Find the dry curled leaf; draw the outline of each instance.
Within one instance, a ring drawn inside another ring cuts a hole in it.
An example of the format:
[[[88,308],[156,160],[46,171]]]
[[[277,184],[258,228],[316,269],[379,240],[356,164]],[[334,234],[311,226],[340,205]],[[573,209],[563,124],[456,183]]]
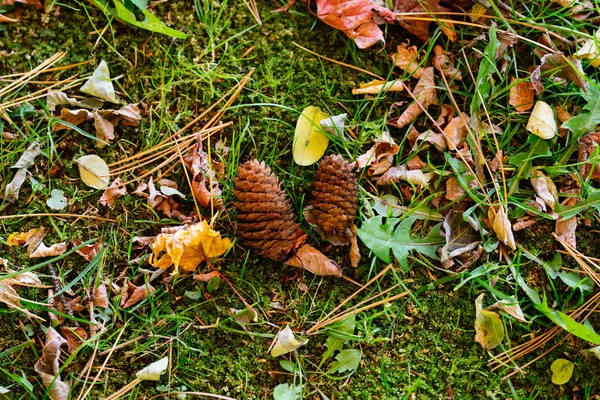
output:
[[[375,140],[375,143],[368,151],[356,158],[355,165],[359,170],[369,165],[368,174],[370,176],[383,174],[386,170],[390,168],[393,162],[394,155],[398,153],[400,149],[399,145],[396,144],[388,132],[384,132],[381,137]]]
[[[594,33],[593,38],[587,40],[579,49],[573,56],[579,59],[586,59],[590,60],[591,65],[595,68],[600,68],[600,28]]]
[[[335,28],[340,30],[350,38],[354,40],[358,48],[366,48],[375,44],[380,41],[385,42],[383,33],[374,20],[373,18],[382,19],[390,23],[394,23],[395,15],[390,10],[377,4],[370,0],[316,0],[317,10],[317,17],[325,23]]]
[[[79,99],[70,97],[63,92],[50,91],[46,99],[46,106],[50,112],[54,112],[56,107],[66,105],[77,107],[82,107],[88,109],[99,109],[103,107],[104,103],[103,101],[95,98],[87,98]]]
[[[498,208],[494,207],[490,207],[488,210],[488,217],[493,229],[497,236],[498,240],[502,242],[509,247],[515,251],[516,247],[511,224],[509,220],[505,210],[503,206],[499,206]]]
[[[450,201],[454,201],[460,198],[466,194],[465,190],[461,187],[456,178],[452,176],[452,177],[448,178],[445,184],[446,188],[445,198]]]
[[[394,0],[394,13],[401,13],[397,17],[397,22],[405,29],[421,40],[426,41],[429,37],[429,26],[432,21],[437,20],[434,18],[410,18],[410,14],[420,13],[421,15],[429,13],[433,13],[433,15],[450,11],[448,8],[439,5],[439,0]],[[453,28],[453,24],[446,19],[443,21],[439,21],[440,28],[452,42],[458,38]],[[403,18],[402,13],[407,13],[409,17]]]
[[[377,185],[386,185],[398,182],[401,180],[405,181],[422,188],[428,185],[429,182],[434,176],[433,172],[429,172],[425,173],[420,170],[408,170],[405,164],[400,166],[391,168],[377,180]]]
[[[207,282],[211,280],[212,279],[221,277],[218,271],[212,271],[208,273],[196,274],[193,275],[193,279],[198,281]]]
[[[583,179],[593,179],[597,180],[600,179],[600,162],[593,163],[591,162],[586,162],[597,150],[598,146],[600,146],[600,132],[591,132],[579,138],[578,141],[579,145],[578,150],[578,162],[581,163],[580,169],[580,173]]]
[[[218,209],[225,207],[221,196],[222,192],[219,185],[214,161],[210,159],[208,155],[202,148],[202,137],[197,135],[195,144],[191,152],[184,156],[184,163],[186,167],[191,174],[191,189],[194,196],[203,207],[208,207],[212,206]]]
[[[466,138],[468,134],[469,130],[468,126],[469,118],[467,114],[462,111],[460,115],[450,120],[447,126],[443,129],[443,134],[448,144],[448,147],[452,150],[457,150],[459,146]]]
[[[300,347],[308,343],[308,339],[302,340],[298,340],[288,325],[282,330],[277,334],[275,343],[271,351],[271,356],[276,357],[294,351]]]
[[[153,253],[150,262],[153,266],[161,268],[167,268],[173,266],[177,272],[179,266],[186,271],[195,271],[198,265],[202,262],[224,254],[231,246],[231,241],[226,238],[221,238],[221,234],[213,229],[205,220],[171,234],[166,234],[162,233],[157,236],[155,241],[151,246]]]
[[[84,246],[75,252],[81,256],[88,262],[92,261],[97,255],[102,243],[102,239],[101,238],[95,243]],[[81,240],[74,240],[72,246],[77,247],[83,243]]]
[[[455,259],[460,260],[462,264],[472,259],[474,255],[479,254],[478,249],[481,244],[480,234],[471,226],[471,224],[463,219],[462,212],[454,211],[450,211],[446,216],[444,220],[443,226],[445,234],[445,244],[441,249],[441,255],[440,260],[444,269],[449,269],[453,267],[455,263]],[[476,260],[471,260],[471,264]]]
[[[520,322],[527,323],[521,308],[515,296],[510,296],[509,298],[498,301],[488,308],[489,311],[501,311],[513,317]]]
[[[417,79],[421,77],[423,70],[419,65],[417,58],[418,54],[417,46],[410,46],[409,48],[409,43],[404,43],[397,46],[397,52],[392,54],[392,60],[394,64],[413,77]]]
[[[110,208],[112,208],[116,199],[123,196],[127,194],[127,191],[125,185],[123,185],[123,182],[118,176],[112,183],[104,192],[101,197],[99,201],[100,204],[107,206]]]
[[[386,81],[380,80],[374,80],[367,83],[361,84],[360,83],[359,88],[352,89],[352,94],[356,95],[359,94],[375,94],[384,93],[390,91],[401,91],[404,89],[404,85],[401,80]]]
[[[98,286],[94,288],[93,294],[92,299],[93,297],[93,303],[95,307],[104,308],[108,308],[109,304],[107,288],[105,283],[103,283]]]
[[[67,250],[67,246],[66,242],[57,243],[52,245],[48,248],[43,242],[38,245],[34,251],[29,254],[29,258],[50,257],[57,256],[63,254]]]
[[[34,369],[41,377],[43,385],[48,391],[49,398],[52,400],[67,400],[69,395],[69,385],[63,382],[58,374],[59,372],[60,346],[68,342],[53,328],[49,327],[40,359],[35,364]]]
[[[61,327],[61,331],[62,335],[66,340],[67,344],[67,350],[69,354],[73,354],[74,351],[81,345],[83,341],[87,340],[88,338],[87,332],[81,327],[76,327],[72,328],[66,327]]]
[[[155,292],[155,288],[149,284],[138,286],[127,280],[127,284],[123,288],[122,295],[120,303],[120,308],[125,309],[131,307],[147,298],[151,294]]]
[[[576,230],[578,225],[577,220],[577,215],[572,217],[568,218],[559,217],[556,221],[555,228],[555,232],[557,236],[572,247],[576,249]],[[563,206],[573,206],[576,202],[576,197],[569,197],[563,201]]]
[[[531,73],[531,81],[535,90],[538,94],[544,92],[544,87],[541,80],[545,75],[553,75],[574,83],[585,92],[587,91],[586,83],[584,78],[585,76],[580,61],[564,55],[562,52],[555,52],[543,56],[538,67]]]
[[[327,257],[317,249],[307,244],[305,244],[291,257],[283,263],[286,265],[304,269],[316,275],[323,276],[342,276],[341,268],[332,260]]]
[[[401,128],[410,124],[425,110],[431,105],[438,105],[437,91],[435,87],[434,74],[434,67],[429,67],[424,69],[423,68],[423,73],[416,86],[413,92],[414,100],[403,112],[399,117],[389,119],[387,123],[400,129]]]
[[[533,107],[534,103],[534,89],[533,85],[530,81],[526,81],[522,80],[517,81],[515,77],[511,77],[511,82],[510,80],[511,88],[510,86],[509,104],[515,107],[515,110],[520,113],[525,112],[529,110]]]
[[[435,55],[432,62],[433,66],[449,80],[462,81],[462,73],[455,68],[453,59],[440,45],[436,45],[433,50]]]
[[[32,166],[37,157],[42,154],[40,142],[33,142],[20,157],[16,163],[9,168],[16,169],[16,172],[13,178],[5,188],[4,193],[0,193],[0,199],[4,199],[4,205],[0,206],[0,210],[14,202],[18,199],[20,189],[25,181],[27,174],[27,169]]]
[[[550,209],[554,210],[556,203],[558,199],[558,191],[553,181],[548,177],[539,169],[534,169],[531,174],[530,182],[536,193],[544,202]]]

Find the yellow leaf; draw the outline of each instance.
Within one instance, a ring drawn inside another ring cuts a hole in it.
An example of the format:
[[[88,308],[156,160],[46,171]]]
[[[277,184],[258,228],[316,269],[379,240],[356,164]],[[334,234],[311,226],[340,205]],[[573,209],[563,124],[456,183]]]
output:
[[[152,265],[163,269],[173,265],[176,270],[180,267],[187,271],[195,271],[197,267],[201,262],[221,255],[227,251],[231,245],[231,241],[226,238],[221,238],[220,233],[212,229],[206,221],[201,222],[190,226],[186,229],[180,230],[172,234],[159,234],[154,242],[150,246],[153,252],[153,257],[149,260]]]
[[[550,139],[557,135],[558,130],[556,121],[552,107],[542,101],[537,101],[527,124],[526,129],[532,133],[546,140]]]
[[[557,385],[561,385],[567,383],[571,378],[573,373],[574,365],[573,363],[565,359],[559,358],[552,363],[550,368],[552,372],[552,383]]]
[[[110,181],[109,175],[110,173],[106,162],[96,155],[86,155],[76,160],[78,165],[81,179],[87,185],[96,189],[103,189],[107,187]]]
[[[295,131],[293,146],[293,154],[294,160],[298,165],[307,166],[315,163],[323,156],[327,148],[329,140],[320,128],[320,122],[329,116],[316,107],[310,106],[305,108],[298,119]]]
[[[504,334],[504,327],[498,313],[491,311],[482,309],[482,303],[484,294],[482,294],[475,300],[476,310],[475,330],[476,332],[475,340],[485,349],[492,349],[501,344]]]

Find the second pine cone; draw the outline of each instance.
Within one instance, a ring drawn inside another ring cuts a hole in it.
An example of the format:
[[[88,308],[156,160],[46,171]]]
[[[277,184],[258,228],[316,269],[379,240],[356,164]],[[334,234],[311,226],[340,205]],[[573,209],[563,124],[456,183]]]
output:
[[[313,186],[312,199],[304,212],[305,218],[322,237],[334,245],[350,245],[354,236],[352,229],[357,211],[358,193],[357,180],[348,162],[339,155],[330,155],[325,157],[320,161]]]

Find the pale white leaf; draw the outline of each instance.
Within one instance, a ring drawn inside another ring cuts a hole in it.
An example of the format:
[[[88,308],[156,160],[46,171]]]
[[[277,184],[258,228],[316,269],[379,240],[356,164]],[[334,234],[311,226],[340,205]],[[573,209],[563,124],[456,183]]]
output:
[[[271,356],[276,357],[294,351],[300,347],[308,343],[308,339],[302,340],[301,341],[297,340],[294,334],[288,325],[282,330],[278,333],[275,344],[271,351]]]
[[[534,107],[526,127],[528,131],[544,139],[550,139],[557,135],[558,129],[554,113],[552,107],[543,101],[537,101]]]
[[[110,173],[106,162],[96,155],[93,154],[84,156],[76,160],[78,165],[81,179],[87,185],[96,189],[103,189],[107,187],[110,181],[109,175]]]
[[[169,357],[165,357],[149,365],[136,373],[136,377],[141,380],[159,381],[161,376],[165,373],[168,367],[169,361]]]
[[[85,93],[116,104],[118,101],[116,97],[112,82],[110,78],[110,74],[107,63],[103,60],[102,60],[87,82],[82,86],[80,90]]]
[[[61,210],[67,207],[67,200],[64,195],[64,191],[57,189],[53,189],[51,192],[51,197],[46,200],[48,207],[54,210]]]

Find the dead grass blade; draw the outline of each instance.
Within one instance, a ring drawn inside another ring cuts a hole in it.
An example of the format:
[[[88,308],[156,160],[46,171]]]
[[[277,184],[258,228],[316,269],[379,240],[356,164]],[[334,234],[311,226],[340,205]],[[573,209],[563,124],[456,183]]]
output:
[[[256,0],[244,0],[244,3],[246,7],[247,7],[251,14],[254,18],[259,26],[262,26],[262,23],[259,11],[256,2]]]
[[[18,20],[17,19],[13,19],[5,16],[1,14],[0,15],[0,23],[13,22],[18,22]]]

